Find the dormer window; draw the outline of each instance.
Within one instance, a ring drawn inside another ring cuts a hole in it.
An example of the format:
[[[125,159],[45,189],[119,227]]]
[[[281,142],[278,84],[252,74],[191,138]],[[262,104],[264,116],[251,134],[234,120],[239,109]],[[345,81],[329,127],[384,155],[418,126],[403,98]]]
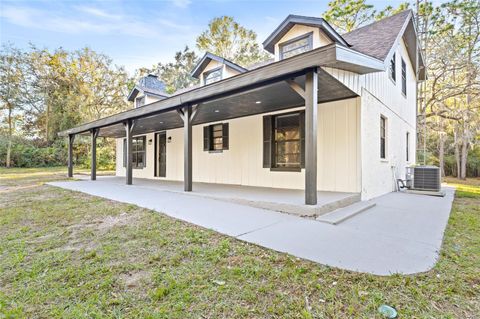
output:
[[[144,105],[145,105],[145,96],[141,96],[143,97],[137,97],[135,100],[135,107],[140,107]]]
[[[205,85],[216,82],[222,79],[222,73],[223,67],[220,67],[206,72],[205,71],[203,75],[204,77],[204,85]]]
[[[307,51],[312,50],[313,36],[313,32],[303,35],[279,44],[280,54],[280,59],[283,59],[306,52]]]

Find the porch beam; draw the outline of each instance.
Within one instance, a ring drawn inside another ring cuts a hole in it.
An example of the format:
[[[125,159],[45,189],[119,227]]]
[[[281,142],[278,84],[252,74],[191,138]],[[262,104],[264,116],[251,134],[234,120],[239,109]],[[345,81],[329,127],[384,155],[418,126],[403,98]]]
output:
[[[73,177],[73,145],[75,137],[75,135],[74,134],[70,134],[69,136],[68,134],[68,164],[67,162],[68,170],[68,176],[69,178]]]
[[[293,90],[298,94],[304,99],[305,99],[305,91],[301,86],[301,85],[296,82],[292,79],[287,79],[289,80],[285,80],[285,81],[292,89]]]
[[[316,68],[306,73],[305,88],[305,204],[310,205],[317,205],[317,133],[318,111],[318,69]]]
[[[91,180],[96,180],[96,153],[97,143],[96,143],[99,131],[99,129],[92,129],[91,134]]]
[[[126,134],[126,150],[123,150],[127,152],[126,157],[126,184],[128,185],[132,185],[133,179],[133,172],[132,167],[133,169],[132,162],[133,158],[132,147],[132,131],[134,123],[134,121],[132,120],[128,120],[124,123]]]
[[[193,111],[191,105],[187,105],[178,111],[183,120],[184,124],[184,191],[188,192],[192,190],[192,127]],[[196,113],[196,106],[195,111]]]

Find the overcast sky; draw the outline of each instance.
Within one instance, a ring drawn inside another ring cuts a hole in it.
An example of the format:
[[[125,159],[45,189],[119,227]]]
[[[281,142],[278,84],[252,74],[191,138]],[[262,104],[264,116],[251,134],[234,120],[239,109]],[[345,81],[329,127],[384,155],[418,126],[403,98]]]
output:
[[[52,49],[60,47],[71,50],[78,49],[86,46],[110,56],[117,65],[124,65],[130,73],[140,67],[149,67],[159,61],[167,62],[172,60],[175,52],[182,49],[186,44],[195,49],[195,39],[205,29],[212,18],[223,15],[231,15],[242,25],[257,32],[260,44],[288,14],[319,16],[325,11],[328,1],[303,1],[295,0],[255,1],[201,0],[111,1],[12,1],[0,0],[0,39],[2,43],[10,42],[19,47],[26,47],[30,41],[39,47]],[[379,10],[389,4],[395,5],[403,1],[390,1],[370,0]]]

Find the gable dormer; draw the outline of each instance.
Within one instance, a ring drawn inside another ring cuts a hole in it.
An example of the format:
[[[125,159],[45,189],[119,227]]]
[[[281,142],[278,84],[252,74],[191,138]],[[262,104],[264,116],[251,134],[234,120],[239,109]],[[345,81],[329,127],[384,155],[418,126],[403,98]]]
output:
[[[164,99],[170,96],[169,94],[165,92],[166,87],[164,83],[158,79],[158,76],[151,74],[142,77],[131,91],[128,96],[128,101],[133,101],[135,108]]]
[[[263,43],[264,49],[274,55],[276,61],[286,58],[308,51],[334,43],[338,43],[348,47],[348,43],[322,18],[300,16],[294,15],[289,15]]]
[[[202,86],[210,84],[221,80],[247,71],[248,70],[226,59],[220,57],[214,54],[207,52],[197,64],[191,74],[195,78],[199,79]]]

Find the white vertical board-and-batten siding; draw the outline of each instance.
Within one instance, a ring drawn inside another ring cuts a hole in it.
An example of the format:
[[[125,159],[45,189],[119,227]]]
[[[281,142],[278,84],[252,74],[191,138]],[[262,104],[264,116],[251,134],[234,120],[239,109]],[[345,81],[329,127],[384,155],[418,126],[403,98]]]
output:
[[[330,74],[352,90],[361,96],[361,133],[362,199],[366,200],[393,191],[395,187],[395,178],[405,179],[405,167],[415,164],[416,156],[416,85],[415,72],[412,63],[409,58],[403,39],[400,39],[399,44],[395,49],[396,57],[396,82],[392,80],[388,72],[379,72],[363,75],[331,68],[323,68]],[[386,159],[380,159],[380,116],[387,117],[387,148]],[[401,63],[402,57],[406,63],[407,71],[407,94],[405,97],[401,90]],[[410,134],[409,147],[409,162],[406,161],[406,132]]]
[[[229,149],[219,153],[211,153],[203,150],[203,126],[214,123],[193,126],[193,182],[219,183],[297,189],[304,189],[305,178],[304,171],[298,172],[277,172],[263,167],[263,118],[264,114],[223,121],[229,123]],[[329,191],[360,192],[361,186],[360,169],[360,128],[359,124],[360,112],[360,98],[319,104],[318,121],[318,189]],[[167,144],[167,170],[165,179],[183,181],[183,128],[167,131],[167,138],[171,136],[171,142]],[[143,169],[133,169],[133,177],[154,178],[154,134],[150,132],[147,136],[147,166]],[[123,139],[117,139],[117,175],[124,176],[126,171],[123,165]],[[150,146],[148,140],[153,140]],[[293,110],[282,111],[289,112]]]

